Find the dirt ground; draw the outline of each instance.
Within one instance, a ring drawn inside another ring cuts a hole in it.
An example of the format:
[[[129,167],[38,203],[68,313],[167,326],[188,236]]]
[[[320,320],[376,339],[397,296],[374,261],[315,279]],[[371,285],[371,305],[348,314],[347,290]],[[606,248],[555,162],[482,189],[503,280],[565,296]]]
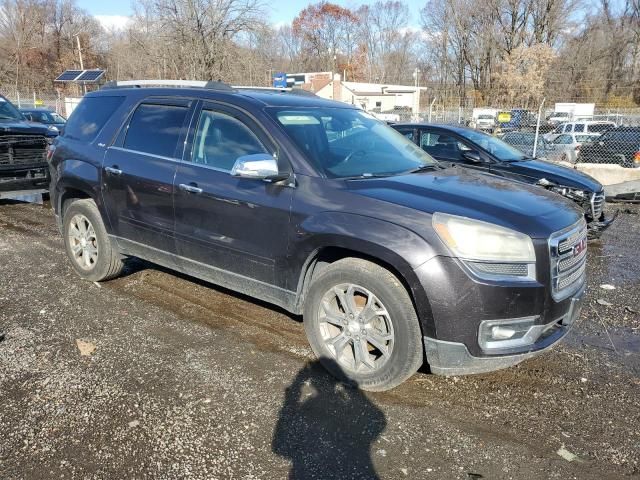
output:
[[[367,394],[340,386],[313,361],[300,319],[270,306],[139,261],[132,261],[125,276],[100,285],[80,280],[70,267],[48,206],[1,201],[0,216],[0,479],[93,478],[327,479],[372,478],[397,479],[591,479],[640,477],[640,206],[615,205],[624,212],[601,240],[590,243],[588,297],[583,314],[568,337],[551,352],[504,371],[476,376],[445,378],[422,372],[391,392]],[[612,291],[601,288],[602,283],[616,286]]]

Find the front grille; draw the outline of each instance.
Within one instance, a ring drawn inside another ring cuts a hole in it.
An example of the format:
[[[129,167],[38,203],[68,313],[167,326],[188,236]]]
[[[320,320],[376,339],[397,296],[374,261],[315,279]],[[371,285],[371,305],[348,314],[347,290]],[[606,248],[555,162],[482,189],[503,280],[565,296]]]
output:
[[[518,263],[493,263],[471,262],[469,263],[473,263],[473,268],[481,272],[495,275],[514,276],[520,276],[524,277],[528,275],[529,269],[528,264]]]
[[[24,165],[37,164],[46,162],[46,154],[47,142],[46,137],[39,135],[6,135],[0,137],[0,166],[19,166]]]
[[[569,228],[553,234],[549,240],[549,247],[551,270],[552,296],[557,301],[561,301],[576,292],[584,283],[586,277],[587,241],[587,232],[585,220],[581,220]]]
[[[602,213],[605,201],[605,195],[604,191],[603,191],[592,194],[590,202],[591,210],[590,214],[593,220],[598,221]]]

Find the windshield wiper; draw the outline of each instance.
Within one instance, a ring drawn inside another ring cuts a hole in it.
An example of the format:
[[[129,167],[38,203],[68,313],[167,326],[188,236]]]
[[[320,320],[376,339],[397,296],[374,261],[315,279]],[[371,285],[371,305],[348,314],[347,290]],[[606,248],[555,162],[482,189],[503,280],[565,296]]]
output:
[[[404,173],[408,174],[417,173],[421,172],[426,171],[436,170],[446,168],[438,164],[432,164],[430,165],[423,165],[408,171]]]

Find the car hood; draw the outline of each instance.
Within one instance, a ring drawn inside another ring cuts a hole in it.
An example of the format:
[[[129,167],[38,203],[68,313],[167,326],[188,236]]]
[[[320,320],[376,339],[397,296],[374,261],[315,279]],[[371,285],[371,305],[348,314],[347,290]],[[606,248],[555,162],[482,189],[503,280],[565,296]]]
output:
[[[49,136],[50,132],[47,127],[41,124],[35,124],[20,120],[0,120],[0,135],[15,134],[25,134],[42,135]]]
[[[534,238],[548,238],[550,234],[577,222],[584,215],[573,203],[556,194],[539,187],[502,179],[493,175],[475,172],[462,168],[453,167],[447,169],[375,179],[354,180],[349,182],[349,187],[352,192],[426,213],[442,212],[480,220],[504,226],[526,234]],[[404,219],[400,218],[410,212],[403,210],[403,214],[394,220],[401,225]]]
[[[600,192],[603,188],[602,184],[592,177],[580,171],[550,162],[535,159],[517,162],[509,162],[508,168],[519,171],[517,173],[528,176],[536,181],[543,178],[563,186],[578,188],[592,192]]]

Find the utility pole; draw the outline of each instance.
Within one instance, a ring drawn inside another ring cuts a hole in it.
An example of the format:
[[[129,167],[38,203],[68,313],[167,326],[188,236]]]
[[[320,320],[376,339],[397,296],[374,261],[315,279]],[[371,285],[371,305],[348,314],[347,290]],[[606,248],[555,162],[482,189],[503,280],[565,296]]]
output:
[[[419,113],[420,109],[420,98],[419,79],[420,70],[417,66],[414,70],[413,75],[415,81],[415,85],[414,102],[415,106],[414,106],[416,117]]]
[[[77,41],[78,55],[79,53],[80,69],[83,70],[84,70],[83,60],[82,55],[81,46],[79,36],[79,34],[75,34],[75,36]]]
[[[79,33],[75,34],[75,35],[77,42],[78,51],[80,64],[80,70],[84,70],[83,60],[82,55]],[[86,85],[84,84],[83,83],[82,88],[83,94],[86,94]]]

